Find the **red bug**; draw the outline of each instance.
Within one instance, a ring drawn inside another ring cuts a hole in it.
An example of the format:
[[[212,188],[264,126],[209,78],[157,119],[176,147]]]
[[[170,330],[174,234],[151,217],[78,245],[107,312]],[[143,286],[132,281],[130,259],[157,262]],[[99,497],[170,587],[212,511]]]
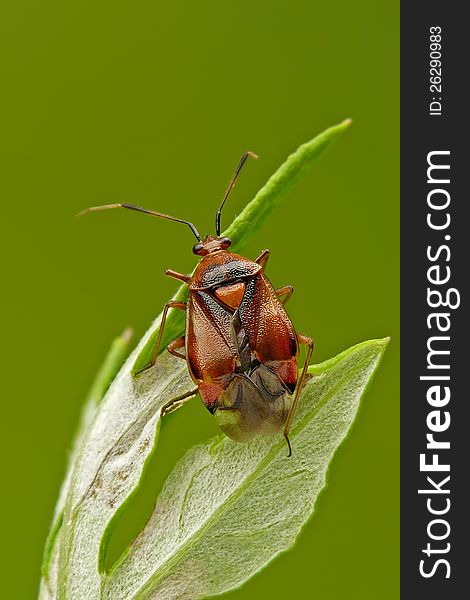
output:
[[[154,366],[159,351],[168,311],[172,308],[186,311],[186,333],[167,345],[167,350],[175,356],[186,360],[191,377],[198,388],[171,401],[161,411],[166,414],[198,392],[208,410],[217,417],[220,428],[231,438],[237,441],[247,441],[259,432],[274,433],[284,426],[284,435],[291,455],[289,436],[290,427],[313,350],[312,338],[296,332],[283,306],[294,292],[291,286],[275,289],[264,273],[269,256],[269,250],[265,250],[253,261],[229,251],[231,240],[220,235],[221,212],[242,167],[249,156],[257,156],[247,151],[242,157],[216,214],[216,238],[208,235],[202,240],[195,226],[190,222],[130,204],[114,204],[88,208],[82,213],[113,208],[126,208],[188,225],[198,241],[193,248],[193,253],[202,258],[191,276],[168,269],[165,274],[186,283],[190,289],[187,302],[169,301],[164,308],[158,337],[154,349],[152,359],[141,371]],[[298,373],[299,348],[302,344],[307,346],[307,354],[300,377]]]

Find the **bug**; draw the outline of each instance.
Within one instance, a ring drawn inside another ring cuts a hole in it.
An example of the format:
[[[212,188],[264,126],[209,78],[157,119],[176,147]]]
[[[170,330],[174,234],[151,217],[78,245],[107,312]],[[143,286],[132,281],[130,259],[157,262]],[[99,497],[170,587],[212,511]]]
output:
[[[292,453],[289,432],[314,347],[312,338],[296,332],[284,306],[293,293],[293,288],[289,284],[276,290],[264,274],[270,254],[266,249],[253,261],[230,251],[231,239],[221,236],[221,216],[223,208],[239,174],[248,157],[257,155],[247,151],[240,160],[216,214],[215,236],[208,235],[202,239],[193,223],[135,205],[124,203],[91,207],[78,214],[117,208],[123,208],[186,224],[197,239],[192,252],[201,258],[192,276],[167,269],[164,274],[188,285],[189,291],[187,302],[171,300],[164,307],[159,331],[149,363],[138,372],[153,367],[159,353],[167,315],[170,309],[184,310],[186,314],[186,334],[168,343],[167,350],[173,355],[187,362],[189,373],[197,388],[167,403],[162,410],[162,415],[170,412],[199,392],[205,406],[217,419],[220,429],[233,440],[244,442],[261,432],[274,433],[282,428],[290,457]],[[306,358],[299,378],[298,373],[299,348],[302,344],[307,347]]]

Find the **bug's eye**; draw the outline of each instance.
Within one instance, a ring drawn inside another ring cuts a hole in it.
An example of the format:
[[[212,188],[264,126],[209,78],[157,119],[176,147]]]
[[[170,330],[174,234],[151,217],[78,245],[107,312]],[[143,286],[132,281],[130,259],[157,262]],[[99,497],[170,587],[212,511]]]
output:
[[[225,238],[221,238],[220,243],[221,248],[225,249],[231,246],[231,239],[227,237],[223,237]]]
[[[204,246],[200,241],[193,246],[193,253],[197,255],[201,254],[202,249],[203,251]]]

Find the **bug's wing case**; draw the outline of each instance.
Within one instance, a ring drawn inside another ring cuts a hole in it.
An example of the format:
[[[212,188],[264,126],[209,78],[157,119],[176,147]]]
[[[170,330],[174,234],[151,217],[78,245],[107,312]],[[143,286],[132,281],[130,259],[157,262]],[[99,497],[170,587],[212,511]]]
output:
[[[284,308],[268,279],[263,275],[259,275],[247,281],[245,294],[239,309],[240,318],[248,337],[249,345],[259,362],[271,368],[278,376],[292,393],[294,391],[297,380],[297,364],[298,346],[295,330]]]
[[[232,315],[221,307],[208,293],[201,291],[190,293],[188,305],[186,340],[188,363],[191,375],[196,383],[202,380],[212,380],[222,376],[232,374],[235,368],[236,356],[236,349],[229,334]]]

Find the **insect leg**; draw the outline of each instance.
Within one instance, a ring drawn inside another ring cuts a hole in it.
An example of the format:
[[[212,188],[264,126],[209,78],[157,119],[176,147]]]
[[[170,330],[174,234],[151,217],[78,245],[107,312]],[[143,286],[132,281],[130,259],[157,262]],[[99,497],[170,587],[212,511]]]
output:
[[[314,341],[309,337],[297,332],[297,340],[299,344],[305,345],[308,347],[306,359],[303,367],[302,372],[297,384],[293,402],[286,421],[284,429],[284,436],[288,445],[289,451],[288,457],[292,455],[292,451],[290,441],[288,437],[293,416],[297,406],[301,389],[303,386],[307,372],[308,367],[314,347]]]
[[[158,337],[157,337],[152,353],[151,360],[143,368],[136,372],[136,375],[154,366],[157,358],[160,347],[164,329],[168,311],[171,308],[176,308],[182,310],[186,310],[186,303],[172,300],[167,303],[164,308],[160,325]]]
[[[190,275],[187,275],[179,273],[171,269],[166,269],[165,271],[165,275],[184,282],[187,283],[190,281],[191,277]]]
[[[281,300],[282,304],[286,304],[292,295],[294,291],[293,287],[289,285],[285,286],[283,286],[283,287],[276,290],[276,294]],[[284,296],[283,300],[279,297]]]
[[[185,360],[186,358],[185,354],[178,352],[177,351],[178,348],[183,348],[185,345],[185,336],[182,336],[178,338],[169,343],[167,347],[167,351],[171,354],[179,358],[181,358]]]
[[[262,251],[262,252],[255,261],[257,263],[261,266],[261,271],[264,272],[267,263],[270,256],[270,250],[266,249]]]
[[[172,399],[165,404],[161,409],[160,413],[162,417],[176,410],[182,406],[186,402],[195,396],[198,392],[198,387],[192,390]]]

